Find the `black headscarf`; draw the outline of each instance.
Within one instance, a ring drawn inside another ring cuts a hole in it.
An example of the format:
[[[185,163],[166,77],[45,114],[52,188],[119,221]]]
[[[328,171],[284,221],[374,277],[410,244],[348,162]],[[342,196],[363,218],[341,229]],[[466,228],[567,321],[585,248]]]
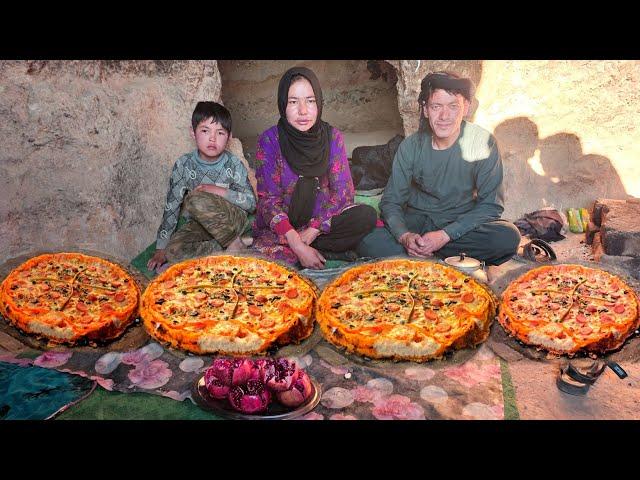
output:
[[[329,165],[331,126],[327,123],[321,120],[323,100],[321,87],[316,76],[310,69],[303,67],[294,67],[285,72],[279,83],[278,92],[278,106],[280,117],[278,122],[279,142],[282,154],[291,168],[299,177],[293,193],[288,213],[290,223],[295,228],[299,228],[307,224],[311,218],[319,186],[319,177],[327,172]],[[310,129],[305,132],[299,131],[287,121],[286,114],[288,99],[288,94],[292,78],[297,75],[302,75],[311,83],[316,99],[318,110],[316,122]]]

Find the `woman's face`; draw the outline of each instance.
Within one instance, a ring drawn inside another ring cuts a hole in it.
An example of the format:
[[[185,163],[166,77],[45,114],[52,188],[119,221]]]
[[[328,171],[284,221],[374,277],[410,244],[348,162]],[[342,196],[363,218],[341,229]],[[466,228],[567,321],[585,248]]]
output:
[[[301,78],[290,85],[286,110],[286,117],[289,123],[295,128],[300,131],[307,131],[315,124],[318,114],[318,108],[315,95],[311,84],[307,79]]]

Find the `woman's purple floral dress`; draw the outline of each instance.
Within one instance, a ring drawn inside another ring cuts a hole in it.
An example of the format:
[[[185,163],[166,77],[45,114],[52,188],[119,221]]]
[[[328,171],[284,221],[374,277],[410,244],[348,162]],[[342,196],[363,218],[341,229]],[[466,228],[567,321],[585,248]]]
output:
[[[294,252],[289,248],[284,235],[291,227],[287,213],[298,176],[292,170],[282,155],[279,143],[277,126],[273,126],[259,137],[256,155],[256,173],[258,196],[256,218],[253,226],[254,238],[254,247],[262,254],[273,259],[295,264],[298,260]],[[354,204],[354,189],[342,133],[333,127],[331,137],[329,167],[328,173],[320,178],[320,187],[311,219],[308,224],[297,231],[310,227],[318,228],[322,233],[329,233],[331,218]]]

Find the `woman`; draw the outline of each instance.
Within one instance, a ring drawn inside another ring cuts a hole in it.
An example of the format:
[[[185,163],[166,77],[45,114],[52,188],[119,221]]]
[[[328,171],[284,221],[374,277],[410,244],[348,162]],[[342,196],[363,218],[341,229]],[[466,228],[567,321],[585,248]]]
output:
[[[287,71],[280,80],[278,92],[279,123],[260,134],[256,156],[256,171],[258,198],[256,219],[253,227],[255,240],[254,247],[266,256],[292,264],[300,263],[305,268],[322,269],[327,258],[353,259],[356,255],[353,251],[360,241],[375,227],[377,215],[375,209],[366,205],[353,205],[354,191],[342,133],[322,120],[322,92],[317,78],[311,70],[303,67],[296,67]]]

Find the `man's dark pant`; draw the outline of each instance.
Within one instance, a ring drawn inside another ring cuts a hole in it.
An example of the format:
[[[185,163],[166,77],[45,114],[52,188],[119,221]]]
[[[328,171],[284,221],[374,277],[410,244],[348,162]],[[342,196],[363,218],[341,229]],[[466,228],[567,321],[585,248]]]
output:
[[[490,265],[499,265],[510,259],[517,251],[520,240],[520,234],[516,226],[505,220],[497,220],[482,224],[456,240],[450,242],[434,253],[437,257],[444,258],[465,252],[468,256],[484,261]],[[363,239],[357,249],[358,254],[362,256],[377,258],[408,254],[404,248],[386,228],[377,228]],[[409,231],[422,234],[440,229],[432,223],[430,218],[424,215],[406,215],[406,220]]]

